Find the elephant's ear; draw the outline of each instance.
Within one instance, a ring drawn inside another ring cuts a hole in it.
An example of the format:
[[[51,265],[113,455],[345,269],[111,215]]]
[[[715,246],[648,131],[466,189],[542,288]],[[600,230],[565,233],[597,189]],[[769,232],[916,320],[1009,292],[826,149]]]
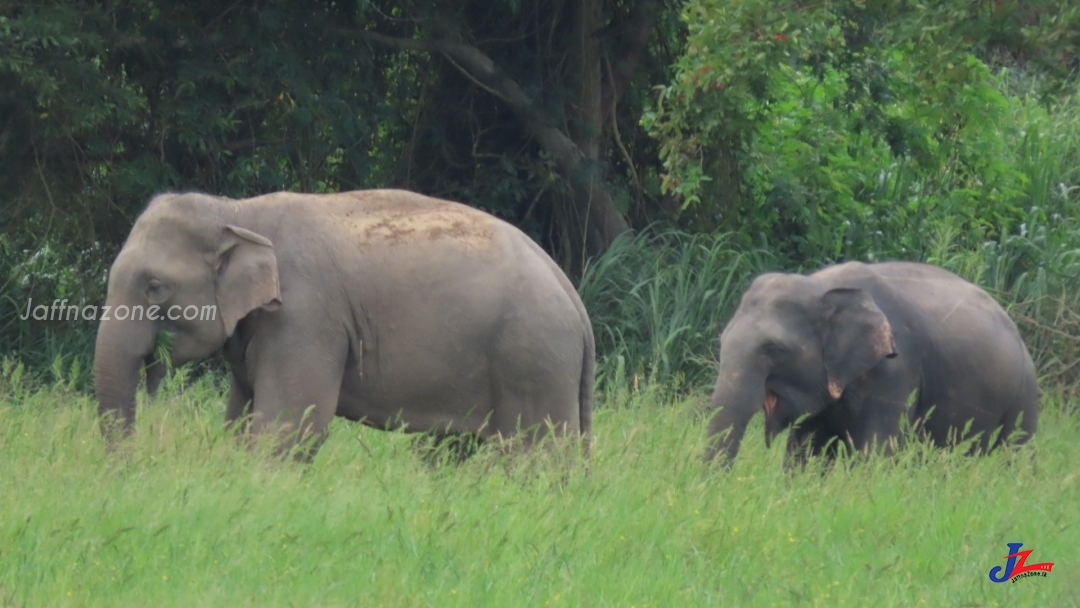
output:
[[[273,246],[270,240],[249,230],[230,225],[225,227],[225,244],[219,249],[216,282],[218,311],[223,321],[227,337],[233,333],[238,322],[251,311],[257,309],[276,310],[281,304],[277,264]]]
[[[833,399],[839,399],[845,387],[856,378],[873,368],[884,358],[896,356],[896,347],[891,326],[887,318],[869,294],[861,289],[847,288],[838,288],[828,291],[823,297],[826,314],[826,322],[823,339],[825,364],[828,380],[828,392]]]

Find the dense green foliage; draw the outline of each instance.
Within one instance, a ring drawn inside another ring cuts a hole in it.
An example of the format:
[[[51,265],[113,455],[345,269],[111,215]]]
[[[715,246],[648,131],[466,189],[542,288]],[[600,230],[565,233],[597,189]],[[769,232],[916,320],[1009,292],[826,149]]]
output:
[[[239,197],[284,188],[310,192],[395,185],[464,201],[515,222],[546,246],[577,277],[585,255],[609,248],[620,226],[650,227],[636,242],[623,238],[604,257],[594,256],[581,288],[597,321],[604,376],[671,381],[686,389],[704,382],[716,332],[752,273],[771,269],[804,270],[843,259],[930,259],[987,282],[1014,310],[1040,355],[1064,372],[1075,349],[1070,294],[1080,176],[1080,115],[1075,84],[1080,9],[1064,1],[978,3],[833,0],[817,3],[693,0],[677,5],[657,0],[424,3],[245,1],[219,7],[194,2],[107,4],[67,0],[46,5],[0,3],[0,346],[43,371],[62,353],[88,358],[95,324],[20,321],[27,300],[101,303],[107,266],[137,213],[153,192],[190,188]]]
[[[1075,92],[1066,74],[1075,73],[1080,32],[1080,8],[1069,2],[1014,3],[825,1],[819,3],[697,0],[686,3],[682,14],[690,30],[686,50],[644,121],[659,142],[666,170],[663,187],[678,197],[698,227],[723,226],[751,242],[782,250],[795,258],[863,258],[875,255],[918,257],[926,254],[929,234],[942,223],[955,224],[969,246],[1017,230],[1036,206],[1046,214],[1059,209],[1059,195],[1075,203],[1080,195],[1057,186],[1074,184],[1080,164],[1075,153],[1053,160],[1060,172],[1024,164],[1047,138],[1060,137],[1054,122],[1035,115],[1045,108],[1055,108],[1062,88]]]
[[[591,58],[596,74],[573,71],[575,20],[571,5],[536,2],[422,2],[403,8],[392,2],[238,2],[222,6],[197,2],[158,3],[130,0],[121,4],[66,0],[46,5],[0,3],[0,189],[9,203],[3,214],[18,224],[36,219],[60,223],[46,236],[116,246],[149,196],[166,189],[196,189],[229,196],[248,196],[284,188],[312,192],[384,186],[406,187],[467,202],[529,226],[539,239],[557,214],[545,192],[570,189],[571,174],[561,175],[530,139],[537,134],[508,113],[505,91],[494,88],[452,55],[423,47],[428,41],[466,41],[530,96],[528,101],[569,132],[592,130],[594,173],[607,161],[611,125],[621,121],[622,162],[635,162],[629,154],[652,145],[635,126],[641,105],[638,81],[660,79],[666,63],[648,49],[652,29],[665,34],[664,46],[675,41],[660,3],[626,1],[598,3],[595,27],[611,28]],[[588,78],[616,81],[595,88],[606,97],[602,125],[575,114],[578,94]],[[625,211],[629,204],[629,184],[615,176],[611,186]],[[636,47],[621,35],[638,35]],[[571,142],[584,148],[585,136]]]
[[[0,382],[0,564],[0,604],[24,606],[288,606],[670,606],[673,602],[693,606],[1069,606],[1078,603],[1076,549],[1080,544],[1080,444],[1077,417],[1065,415],[1059,398],[1049,398],[1032,460],[1027,450],[975,458],[915,445],[890,458],[848,462],[823,475],[818,462],[802,475],[783,472],[780,449],[765,450],[760,422],[755,423],[731,472],[706,471],[699,457],[705,436],[696,400],[669,402],[655,386],[607,400],[598,411],[590,469],[549,458],[507,459],[487,449],[462,465],[425,466],[409,437],[336,421],[328,441],[310,466],[283,465],[249,452],[221,431],[222,390],[208,379],[185,387],[171,381],[157,399],[145,399],[134,440],[110,454],[99,439],[92,400],[60,385],[40,390],[13,383],[9,369]],[[1033,562],[1056,562],[1048,577],[995,585],[987,579],[991,567],[1002,565],[1006,542],[1023,542]]]

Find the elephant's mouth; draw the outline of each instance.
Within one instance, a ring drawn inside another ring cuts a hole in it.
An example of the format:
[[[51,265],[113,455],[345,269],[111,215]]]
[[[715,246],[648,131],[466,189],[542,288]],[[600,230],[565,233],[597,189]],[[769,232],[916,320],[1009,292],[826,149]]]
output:
[[[763,403],[763,409],[768,420],[774,416],[777,408],[777,394],[773,391],[769,389],[766,389],[765,395]]]
[[[778,397],[776,393],[770,389],[766,389],[762,406],[765,414],[765,436],[766,448],[771,447],[771,438],[780,430],[781,426],[777,417],[778,407]]]

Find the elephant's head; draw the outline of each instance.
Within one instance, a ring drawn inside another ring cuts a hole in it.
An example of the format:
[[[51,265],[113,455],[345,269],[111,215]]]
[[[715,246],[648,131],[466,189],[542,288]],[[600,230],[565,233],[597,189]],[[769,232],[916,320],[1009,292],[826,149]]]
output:
[[[273,309],[280,304],[277,264],[272,243],[265,237],[221,219],[224,204],[204,195],[186,194],[157,196],[137,221],[110,270],[107,299],[97,334],[95,357],[95,390],[102,418],[116,417],[125,432],[132,428],[135,416],[135,398],[141,365],[153,362],[155,339],[159,331],[173,333],[169,356],[176,365],[210,355],[219,350],[242,318],[257,308]],[[152,385],[161,377],[157,370],[148,370],[148,383]],[[108,431],[108,421],[103,419],[103,431]]]
[[[722,333],[719,372],[712,399],[715,414],[709,426],[710,445],[707,460],[723,452],[729,465],[736,455],[749,420],[760,409],[765,413],[766,442],[804,415],[813,415],[840,399],[847,385],[886,358],[895,355],[895,346],[890,323],[869,293],[857,288],[827,288],[811,277],[785,274],[765,274],[756,279],[743,297],[738,309]]]

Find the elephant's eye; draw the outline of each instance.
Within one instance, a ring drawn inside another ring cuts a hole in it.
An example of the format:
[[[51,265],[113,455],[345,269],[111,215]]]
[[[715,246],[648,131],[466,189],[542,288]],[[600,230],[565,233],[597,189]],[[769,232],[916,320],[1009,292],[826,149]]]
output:
[[[152,279],[148,281],[146,288],[146,294],[151,303],[159,303],[167,299],[170,294],[169,288],[162,282],[156,279]]]
[[[767,357],[774,361],[785,358],[789,352],[788,348],[782,344],[770,341],[762,344],[762,350]]]

